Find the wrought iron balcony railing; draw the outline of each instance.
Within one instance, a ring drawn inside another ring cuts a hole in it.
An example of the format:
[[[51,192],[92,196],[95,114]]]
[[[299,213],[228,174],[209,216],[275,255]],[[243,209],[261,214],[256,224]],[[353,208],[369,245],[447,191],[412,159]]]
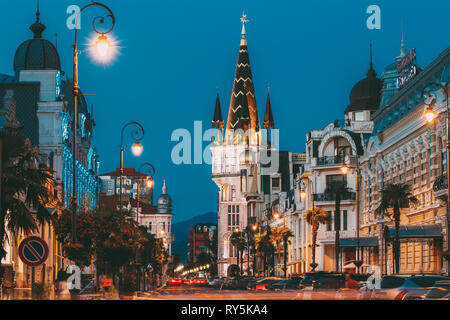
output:
[[[325,202],[326,201],[334,201],[336,200],[336,196],[333,194],[319,193],[314,195],[314,199],[319,202],[321,201]],[[356,193],[354,192],[349,192],[348,194],[342,197],[341,196],[341,201],[354,200],[356,200]]]

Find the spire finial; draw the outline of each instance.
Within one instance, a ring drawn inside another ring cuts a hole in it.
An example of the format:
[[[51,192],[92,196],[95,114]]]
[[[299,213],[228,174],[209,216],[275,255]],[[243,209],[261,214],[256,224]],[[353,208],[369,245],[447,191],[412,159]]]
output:
[[[404,25],[402,20],[401,25],[401,31],[402,35],[401,44],[401,51],[400,55],[401,57],[405,56],[406,52],[404,42]]]
[[[245,29],[245,23],[249,22],[249,20],[247,20],[247,16],[244,11],[243,14],[240,20],[241,20],[242,24],[242,28],[241,35],[242,33],[242,38],[245,39],[246,32]]]
[[[40,21],[39,16],[40,18],[39,4],[39,0],[37,0],[37,6],[36,17],[36,21],[38,22]]]
[[[370,39],[370,66],[368,72],[366,74],[367,78],[374,78],[376,77],[376,73],[374,69],[373,69],[372,52],[372,42]]]
[[[268,93],[270,93],[270,88],[271,88],[269,84],[268,87],[267,85]]]
[[[31,24],[30,29],[34,34],[34,38],[36,39],[38,38],[42,38],[42,33],[46,28],[40,21],[40,15],[39,4],[39,0],[37,0],[37,1],[36,22],[32,25]]]
[[[164,180],[162,190],[163,194],[167,194],[166,180],[164,177]]]

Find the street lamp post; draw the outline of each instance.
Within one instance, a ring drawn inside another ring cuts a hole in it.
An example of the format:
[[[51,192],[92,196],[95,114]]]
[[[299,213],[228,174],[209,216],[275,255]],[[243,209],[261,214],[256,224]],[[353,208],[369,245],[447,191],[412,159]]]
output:
[[[150,177],[145,182],[145,188],[150,190],[152,189],[154,184],[154,180],[153,178],[156,172],[154,166],[147,162],[145,163],[144,163],[138,168],[138,172],[141,172],[143,168],[147,166],[149,169],[148,168],[148,173]],[[138,179],[137,186],[137,205],[136,222],[138,223],[139,208],[140,200],[140,184]],[[142,222],[142,215],[141,217],[141,224]]]
[[[149,166],[150,168],[150,173],[149,171],[150,178],[148,178],[145,182],[145,188],[150,189],[153,187],[153,177],[155,173],[155,171],[154,166],[147,162],[143,164],[138,168],[138,172],[139,174],[144,166]],[[136,218],[136,224],[139,225],[138,217],[139,217],[140,194],[140,179],[138,179],[137,182],[137,197]],[[136,265],[137,287],[137,291],[140,291],[140,279],[139,268],[137,267],[138,259],[138,247],[136,247],[136,255],[135,259]],[[142,223],[142,214],[141,216],[141,225]]]
[[[130,122],[123,126],[121,133],[120,156],[120,188],[119,195],[120,211],[122,214],[123,206],[122,200],[123,186],[123,154],[124,150],[123,145],[123,137],[124,131],[127,127],[131,126],[135,126],[137,128],[135,134],[132,134],[132,137],[135,141],[131,149],[134,156],[139,156],[143,153],[143,148],[139,141],[144,137],[144,130],[141,124],[137,122]]]
[[[450,154],[450,134],[449,130],[450,124],[449,106],[448,87],[448,81],[443,85],[439,83],[432,82],[426,85],[423,89],[421,95],[423,99],[424,104],[428,105],[428,106],[425,112],[425,118],[428,123],[432,123],[437,116],[436,112],[435,112],[431,106],[426,103],[427,98],[431,97],[430,91],[432,87],[436,87],[443,90],[444,95],[446,102],[446,145],[447,149],[446,154],[446,163],[447,185],[447,210],[446,214],[447,240],[447,256],[445,257],[447,260],[447,273],[450,277],[450,263],[448,254],[450,249],[449,225],[450,199],[450,160],[449,162]],[[423,95],[427,90],[427,96]]]
[[[94,18],[92,25],[95,32],[100,35],[99,39],[95,45],[97,49],[102,52],[100,54],[102,57],[110,45],[106,35],[110,33],[114,27],[115,23],[115,17],[111,10],[104,4],[97,2],[93,2],[80,9],[80,10],[76,18],[75,37],[73,48],[73,84],[72,91],[74,99],[73,122],[73,179],[72,202],[72,241],[76,242],[76,219],[78,207],[77,198],[77,185],[76,181],[77,167],[77,121],[78,116],[77,109],[78,97],[80,94],[78,79],[78,55],[82,53],[78,49],[77,40],[78,42],[78,22],[82,12],[89,7],[94,6],[98,6],[102,7],[108,11],[108,16],[112,21],[112,26],[108,30],[101,32],[96,29],[95,24],[97,20],[102,24],[104,23],[104,17],[98,17]]]

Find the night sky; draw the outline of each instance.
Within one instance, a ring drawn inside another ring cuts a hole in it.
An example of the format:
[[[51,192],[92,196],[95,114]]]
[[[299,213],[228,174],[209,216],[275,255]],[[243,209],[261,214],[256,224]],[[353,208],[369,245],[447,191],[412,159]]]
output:
[[[171,150],[177,144],[170,141],[171,133],[179,127],[193,132],[194,121],[202,121],[204,130],[210,128],[213,114],[217,87],[219,87],[223,116],[227,116],[239,46],[241,26],[240,18],[244,10],[250,22],[246,26],[248,44],[258,109],[262,120],[269,84],[276,127],[280,129],[280,149],[296,152],[304,152],[305,134],[312,129],[320,129],[333,120],[343,119],[352,86],[366,75],[369,65],[369,40],[373,41],[373,64],[378,74],[400,54],[401,26],[403,20],[406,49],[416,48],[419,66],[425,67],[449,45],[448,28],[449,1],[442,0],[414,1],[230,1],[186,1],[102,0],[114,11],[117,21],[113,34],[120,42],[120,54],[113,64],[106,66],[93,63],[86,53],[80,56],[80,86],[84,94],[96,94],[87,98],[89,104],[93,102],[97,126],[94,132],[94,140],[101,158],[101,173],[108,172],[119,166],[120,129],[129,121],[138,121],[145,127],[144,152],[140,158],[134,158],[129,151],[132,141],[130,133],[126,134],[125,167],[137,167],[144,162],[151,162],[156,168],[156,196],[161,192],[163,177],[167,179],[168,193],[173,197],[175,221],[180,221],[210,211],[216,211],[217,189],[211,178],[211,167],[207,165],[174,165],[171,160]],[[0,73],[13,74],[13,60],[15,51],[21,42],[33,36],[28,28],[35,20],[36,0],[2,1],[0,5],[1,55]],[[74,33],[66,27],[66,8],[72,4],[83,6],[89,1],[69,0],[40,0],[41,22],[48,27],[43,36],[53,42],[58,33],[58,47],[63,69],[68,77],[72,77],[72,46]],[[80,43],[86,43],[92,34],[91,19],[104,11],[90,8],[83,13]],[[381,30],[368,30],[366,8],[373,3],[381,7]]]

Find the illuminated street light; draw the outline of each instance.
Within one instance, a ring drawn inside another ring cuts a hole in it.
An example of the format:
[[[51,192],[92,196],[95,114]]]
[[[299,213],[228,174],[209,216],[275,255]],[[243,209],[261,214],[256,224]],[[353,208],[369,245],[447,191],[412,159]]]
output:
[[[343,165],[340,169],[343,174],[346,175],[348,173],[349,169],[350,168],[346,165]]]
[[[99,56],[102,58],[105,58],[108,54],[109,50],[112,46],[108,39],[106,35],[103,34],[99,36],[97,41],[95,45],[95,47]]]
[[[141,156],[141,155],[143,152],[143,148],[142,144],[139,143],[139,141],[137,141],[132,145],[131,150],[133,155],[137,157]]]
[[[255,231],[257,230],[257,225],[255,224],[253,225],[252,226],[252,230]]]
[[[301,199],[305,199],[306,195],[306,193],[303,189],[301,192],[300,190],[300,197]]]
[[[278,220],[280,217],[280,215],[277,211],[276,214],[275,212],[273,216],[274,218],[274,219]]]
[[[425,112],[424,116],[426,120],[428,123],[432,123],[433,121],[437,116],[437,115],[433,109],[429,106],[428,106]]]

